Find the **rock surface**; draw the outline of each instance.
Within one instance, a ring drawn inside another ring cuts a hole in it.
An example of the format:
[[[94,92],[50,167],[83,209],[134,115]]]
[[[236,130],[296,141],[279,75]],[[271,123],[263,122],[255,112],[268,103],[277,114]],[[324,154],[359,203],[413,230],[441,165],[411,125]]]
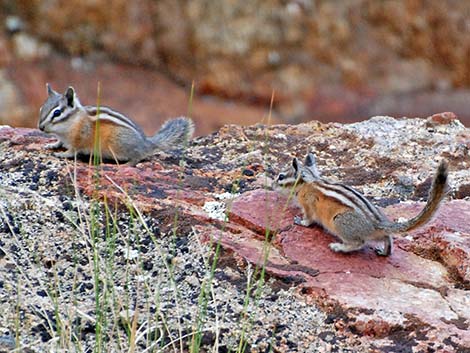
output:
[[[20,308],[32,323],[38,320],[32,296],[24,294],[35,284],[25,283],[16,266],[30,266],[28,261],[34,262],[40,285],[47,268],[67,269],[75,256],[85,260],[86,241],[72,234],[63,220],[73,217],[71,212],[81,199],[87,200],[82,212],[96,199],[105,200],[107,205],[115,205],[118,218],[133,206],[141,212],[160,245],[160,249],[149,244],[142,248],[130,243],[131,250],[118,250],[115,255],[122,267],[135,256],[141,256],[145,266],[164,271],[160,251],[172,248],[166,241],[176,236],[176,251],[182,268],[190,264],[195,270],[176,272],[187,298],[204,280],[204,273],[193,263],[199,240],[206,244],[220,243],[223,250],[217,266],[217,284],[214,290],[219,301],[232,310],[233,321],[222,320],[220,336],[206,336],[206,347],[221,346],[232,349],[241,313],[238,302],[254,267],[263,267],[271,279],[253,312],[258,318],[247,341],[252,352],[264,351],[271,344],[275,352],[314,351],[464,352],[470,350],[470,241],[470,175],[469,168],[470,130],[463,126],[452,113],[441,113],[425,119],[395,119],[382,116],[351,125],[311,123],[296,125],[252,126],[244,128],[234,125],[225,126],[215,134],[195,139],[186,151],[158,155],[133,167],[105,164],[98,171],[82,160],[75,163],[55,158],[42,146],[50,140],[36,130],[0,128],[0,182],[2,215],[0,268],[8,285],[0,293],[0,304],[12,319],[16,307],[6,294],[15,297],[15,284],[21,278],[26,305]],[[319,227],[303,228],[292,224],[292,218],[300,212],[285,194],[269,189],[273,176],[295,156],[302,157],[308,149],[316,153],[320,170],[326,177],[352,185],[378,204],[391,219],[409,218],[422,207],[435,168],[440,157],[449,161],[449,194],[435,219],[426,226],[404,236],[396,236],[393,256],[386,258],[377,257],[371,247],[349,255],[334,254],[327,246],[335,239]],[[94,317],[92,291],[84,289],[85,294],[76,298],[81,309],[89,305],[88,316]],[[29,234],[56,245],[44,249],[40,246],[33,261],[27,248],[38,246]],[[31,342],[41,333],[24,324],[23,345]],[[184,301],[182,313],[198,311],[194,303]],[[93,342],[93,332],[84,336],[84,346]],[[13,201],[15,193],[27,197],[28,202]],[[184,240],[190,248],[189,254],[182,252],[180,241]],[[142,270],[138,274],[156,276],[157,272]],[[229,292],[229,298],[218,296],[224,290]],[[79,250],[68,250],[75,241]],[[51,341],[46,338],[42,344],[47,348]],[[0,335],[13,335],[13,328]],[[19,233],[27,240],[18,240]]]

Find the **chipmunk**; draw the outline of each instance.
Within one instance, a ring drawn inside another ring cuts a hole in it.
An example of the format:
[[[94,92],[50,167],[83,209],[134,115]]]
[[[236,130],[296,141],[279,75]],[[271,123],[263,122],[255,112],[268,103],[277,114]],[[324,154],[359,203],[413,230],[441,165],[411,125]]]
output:
[[[322,226],[331,233],[341,239],[343,243],[330,243],[330,247],[333,251],[345,253],[360,250],[368,240],[383,240],[385,245],[382,249],[376,249],[377,255],[386,256],[392,253],[393,240],[391,233],[403,233],[421,226],[428,222],[433,216],[446,193],[447,183],[447,164],[443,160],[439,165],[430,190],[428,199],[426,204],[419,214],[407,221],[401,222],[392,222],[360,193],[351,187],[338,183],[331,182],[321,177],[317,168],[315,156],[310,153],[306,155],[304,166],[294,157],[291,167],[286,171],[279,174],[276,180],[277,185],[285,187],[294,187],[297,200],[303,210],[303,219],[297,216],[293,219],[295,224],[307,227],[314,222]]]
[[[55,135],[58,139],[57,143],[49,144],[45,148],[56,149],[66,147],[67,151],[54,154],[59,157],[72,158],[77,154],[92,155],[94,150],[96,121],[99,117],[99,138],[102,158],[125,162],[132,165],[151,155],[157,150],[164,150],[182,146],[192,135],[194,131],[194,126],[191,119],[184,117],[177,118],[166,121],[157,133],[151,137],[147,137],[139,126],[128,117],[107,107],[83,106],[73,88],[69,86],[63,95],[55,91],[47,84],[48,98],[40,109],[40,114],[38,126],[41,131]]]

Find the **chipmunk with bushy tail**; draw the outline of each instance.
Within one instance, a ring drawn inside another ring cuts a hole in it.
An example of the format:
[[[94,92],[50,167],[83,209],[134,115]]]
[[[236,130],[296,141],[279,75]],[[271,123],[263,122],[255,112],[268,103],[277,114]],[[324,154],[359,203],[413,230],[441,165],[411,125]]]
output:
[[[99,118],[99,135],[101,158],[124,162],[133,165],[153,154],[158,150],[167,150],[183,146],[191,137],[194,131],[194,125],[191,119],[184,117],[177,118],[166,121],[157,133],[151,137],[147,137],[139,126],[128,117],[107,107],[83,106],[80,101],[73,87],[68,87],[64,94],[56,92],[47,84],[48,98],[40,109],[40,114],[38,126],[40,130],[54,135],[58,138],[58,142],[45,146],[52,149],[67,148],[65,152],[54,154],[60,157],[72,158],[77,154],[92,155],[94,149],[96,136],[95,135],[96,123]]]
[[[343,184],[331,182],[321,177],[317,168],[315,155],[308,153],[303,164],[294,158],[290,167],[278,175],[276,182],[279,186],[295,188],[296,198],[303,212],[303,218],[297,217],[293,218],[295,224],[307,227],[314,223],[321,225],[332,234],[341,239],[343,243],[331,243],[330,247],[333,251],[346,253],[359,250],[370,240],[379,241],[384,241],[384,248],[375,250],[378,255],[387,256],[391,254],[393,243],[392,234],[407,232],[423,225],[429,221],[435,213],[446,193],[448,172],[446,161],[441,161],[435,174],[426,205],[417,216],[403,222],[390,222],[385,215],[356,190]]]

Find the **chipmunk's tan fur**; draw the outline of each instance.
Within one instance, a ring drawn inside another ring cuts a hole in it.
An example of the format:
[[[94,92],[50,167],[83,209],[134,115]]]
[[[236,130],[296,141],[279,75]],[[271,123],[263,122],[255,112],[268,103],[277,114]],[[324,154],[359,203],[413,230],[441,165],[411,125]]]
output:
[[[311,184],[304,183],[300,185],[296,194],[298,201],[304,213],[304,219],[319,219],[324,220],[323,226],[334,233],[336,232],[335,225],[333,221],[336,215],[346,212],[349,208],[334,198],[333,197],[329,197],[323,194],[317,189],[313,188]]]
[[[40,109],[39,130],[55,135],[58,139],[56,143],[45,146],[50,149],[65,147],[68,151],[55,154],[61,157],[73,158],[77,154],[91,155],[95,151],[97,120],[99,120],[99,143],[101,156],[105,159],[127,162],[132,165],[151,155],[157,150],[163,150],[181,147],[193,135],[194,128],[192,120],[184,117],[168,120],[154,136],[147,137],[139,126],[129,118],[107,107],[82,106],[73,88],[69,87],[63,95],[56,92],[47,84],[48,98]]]
[[[442,199],[445,195],[447,184],[447,165],[443,160],[437,169],[426,205],[418,215],[405,222],[391,222],[372,204],[362,195],[351,187],[338,183],[333,183],[321,178],[317,168],[314,155],[309,152],[303,165],[294,157],[291,167],[286,171],[279,174],[276,181],[278,185],[286,187],[295,187],[296,197],[303,213],[303,218],[296,217],[293,223],[308,227],[313,223],[317,223],[342,240],[342,243],[330,243],[330,248],[337,252],[348,252],[361,249],[368,240],[375,240],[384,241],[385,245],[383,249],[378,249],[377,254],[387,256],[392,253],[393,239],[391,234],[409,231],[423,225],[429,221],[437,210]]]

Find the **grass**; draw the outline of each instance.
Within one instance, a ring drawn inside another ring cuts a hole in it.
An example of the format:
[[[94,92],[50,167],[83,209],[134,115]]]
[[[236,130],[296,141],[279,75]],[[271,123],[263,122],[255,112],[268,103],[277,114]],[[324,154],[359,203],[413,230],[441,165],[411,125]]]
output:
[[[196,230],[189,235],[179,234],[180,213],[176,207],[171,230],[168,234],[156,234],[155,230],[161,227],[157,220],[142,212],[129,192],[121,187],[102,170],[100,157],[99,124],[98,118],[93,158],[90,163],[94,171],[92,179],[96,191],[90,199],[82,198],[77,181],[78,167],[76,159],[71,166],[70,180],[73,187],[72,210],[64,213],[62,205],[52,205],[39,195],[30,196],[38,213],[65,219],[62,235],[44,232],[28,246],[23,239],[31,239],[31,234],[22,235],[16,228],[23,220],[11,215],[16,206],[7,201],[0,203],[1,217],[20,252],[15,253],[1,246],[0,248],[14,265],[17,287],[9,289],[16,301],[11,316],[17,351],[38,344],[26,334],[34,329],[43,331],[43,347],[48,347],[49,351],[104,352],[202,352],[208,349],[218,352],[225,338],[230,306],[218,297],[220,289],[216,276],[221,249],[220,237],[209,244],[200,243]],[[241,294],[242,306],[235,324],[237,329],[227,351],[245,353],[252,342],[251,335],[260,300],[267,290],[265,266],[271,249],[272,230],[267,218],[263,255],[260,263],[247,266],[245,292]],[[108,180],[120,194],[122,204],[110,203],[100,192],[102,180]],[[36,293],[42,289],[45,294],[39,302],[23,302],[28,293]],[[194,266],[194,280],[201,284],[192,286],[182,264]],[[179,163],[178,190],[183,188],[184,152]],[[190,252],[184,252],[177,243],[187,236]],[[268,154],[269,136],[266,132],[263,143],[263,157]],[[239,189],[241,176],[231,184],[233,196]],[[62,246],[59,251],[40,243],[45,241]],[[37,321],[31,324],[23,318],[27,312]],[[188,112],[190,116],[194,89],[192,85]],[[259,149],[259,142],[251,141],[251,150]],[[274,96],[273,92],[268,118],[270,124]],[[188,299],[188,294],[197,295],[197,304]],[[98,84],[97,105],[99,111],[101,88]],[[45,266],[44,259],[49,255],[51,264]],[[230,202],[225,214],[230,213]],[[221,235],[227,224],[222,224]],[[72,261],[61,261],[65,257]],[[26,272],[23,268],[35,270]]]

